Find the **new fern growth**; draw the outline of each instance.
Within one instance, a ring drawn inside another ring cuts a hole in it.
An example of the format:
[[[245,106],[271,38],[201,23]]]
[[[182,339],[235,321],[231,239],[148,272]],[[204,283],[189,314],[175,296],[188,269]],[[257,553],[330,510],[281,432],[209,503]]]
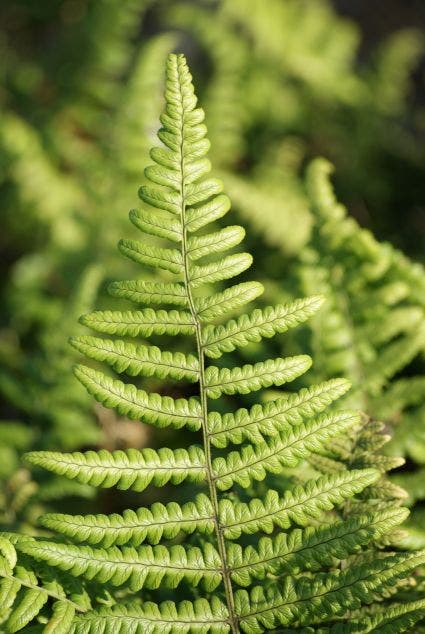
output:
[[[65,453],[31,452],[29,462],[72,479],[98,487],[140,490],[188,481],[197,489],[190,502],[171,501],[107,516],[48,514],[41,520],[45,527],[62,535],[60,540],[3,536],[0,551],[4,556],[5,583],[12,583],[17,556],[43,569],[59,569],[61,575],[78,577],[91,599],[90,609],[80,602],[54,604],[70,616],[57,630],[46,625],[45,632],[162,634],[263,632],[282,626],[288,631],[338,631],[350,612],[350,631],[366,632],[393,618],[411,624],[420,620],[424,606],[420,599],[400,605],[391,601],[412,570],[425,562],[424,553],[393,553],[385,547],[394,528],[404,520],[407,511],[396,506],[375,507],[342,518],[330,512],[372,485],[381,476],[375,468],[346,468],[299,483],[290,480],[291,469],[313,454],[322,454],[335,439],[363,424],[357,412],[336,410],[331,404],[349,389],[346,380],[335,379],[292,393],[284,393],[276,400],[226,412],[237,396],[293,381],[311,366],[309,356],[269,359],[240,367],[225,367],[222,356],[252,342],[271,337],[303,322],[319,308],[323,300],[318,296],[247,312],[245,306],[263,292],[260,283],[246,281],[205,293],[212,285],[242,274],[253,262],[249,253],[215,256],[240,244],[245,231],[236,225],[210,231],[206,227],[224,216],[231,206],[218,180],[207,176],[210,170],[203,110],[197,107],[190,74],[183,55],[169,55],[166,77],[166,106],[158,135],[163,145],[150,151],[154,163],[144,171],[149,183],[140,190],[144,208],[131,213],[131,220],[143,233],[143,241],[122,240],[118,248],[135,262],[165,270],[170,276],[157,282],[138,280],[112,283],[111,294],[146,307],[123,311],[98,311],[82,317],[83,324],[106,337],[81,336],[71,342],[88,357],[132,377],[158,377],[196,384],[196,395],[180,398],[144,391],[140,386],[81,364],[75,375],[101,404],[158,428],[187,429],[195,438],[190,447]],[[137,340],[159,335],[190,337],[193,353],[167,351]],[[256,482],[283,471],[289,475],[286,491],[270,490],[256,498]],[[10,600],[5,618],[6,632],[15,610]],[[145,235],[167,240],[172,246],[145,241]],[[48,622],[42,603],[40,622]],[[179,593],[174,601],[167,588]],[[223,395],[216,412],[213,403]]]

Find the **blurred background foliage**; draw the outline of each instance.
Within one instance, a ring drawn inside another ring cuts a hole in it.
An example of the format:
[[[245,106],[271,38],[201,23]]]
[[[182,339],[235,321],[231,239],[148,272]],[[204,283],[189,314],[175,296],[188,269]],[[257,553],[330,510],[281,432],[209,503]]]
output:
[[[285,354],[296,349],[311,353],[315,362],[309,381],[344,375],[354,383],[349,403],[386,422],[396,435],[386,451],[405,456],[406,466],[398,469],[393,481],[407,487],[414,510],[406,544],[425,544],[425,380],[425,273],[422,264],[425,242],[425,125],[424,42],[425,9],[420,1],[379,3],[314,0],[44,0],[7,0],[0,5],[0,194],[2,205],[2,261],[0,331],[0,525],[32,531],[41,508],[69,505],[81,512],[93,505],[91,489],[29,471],[19,462],[22,452],[32,447],[65,450],[93,447],[143,446],[149,431],[94,405],[70,374],[74,357],[66,338],[78,331],[77,316],[103,304],[108,281],[130,276],[134,268],[117,256],[115,245],[119,237],[131,235],[126,212],[135,206],[162,105],[164,59],[170,50],[181,50],[187,55],[207,118],[213,164],[234,204],[235,213],[248,230],[247,246],[255,256],[256,276],[266,283],[269,302],[323,292],[329,300],[320,315],[293,337],[284,338]],[[119,501],[110,492],[95,504],[103,512],[132,503],[120,493]],[[264,356],[264,347],[249,346],[243,354],[251,359]],[[329,180],[331,167],[333,162],[336,198]],[[309,162],[319,155],[328,159]]]

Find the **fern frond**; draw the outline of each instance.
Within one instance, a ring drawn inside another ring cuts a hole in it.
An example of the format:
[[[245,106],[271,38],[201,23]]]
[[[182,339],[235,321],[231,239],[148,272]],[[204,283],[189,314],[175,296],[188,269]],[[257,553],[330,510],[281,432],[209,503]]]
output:
[[[239,226],[228,226],[222,230],[201,236],[194,236],[189,238],[187,244],[187,251],[189,260],[196,261],[204,256],[227,250],[239,244],[245,238],[245,230]]]
[[[325,566],[332,566],[336,560],[343,560],[364,546],[377,539],[405,520],[408,515],[407,509],[393,509],[372,515],[356,517],[327,526],[316,528],[296,529],[288,533],[280,533],[274,538],[262,537],[256,547],[250,546],[243,549],[238,545],[230,544],[228,552],[228,561],[232,579],[241,586],[249,586],[254,579],[264,579],[267,573],[278,576],[284,573],[295,574],[307,570],[316,571]]]
[[[131,489],[135,491],[142,491],[151,483],[157,486],[163,486],[169,482],[173,484],[178,484],[186,479],[192,482],[202,482],[206,477],[205,463],[203,450],[197,446],[192,446],[187,449],[175,449],[161,448],[157,451],[148,448],[140,450],[133,449],[121,450],[110,452],[106,450],[70,453],[48,452],[30,452],[25,456],[28,462],[68,478],[84,483],[105,488],[116,487],[122,490]]]
[[[195,304],[199,318],[203,322],[209,322],[218,317],[231,311],[236,310],[257,298],[264,290],[262,284],[255,282],[246,282],[232,286],[221,292],[206,297],[196,298]]]
[[[289,424],[293,425],[301,423],[305,418],[309,418],[325,409],[348,390],[351,385],[343,379],[335,379],[309,388],[305,388],[296,393],[291,393],[263,405],[259,404],[254,405],[249,411],[242,408],[233,413],[227,413],[222,416],[217,412],[210,412],[208,418],[208,429],[212,444],[217,447],[226,447],[229,442],[239,444],[246,439],[256,444],[264,440],[263,436],[275,436],[285,427]]]
[[[201,425],[201,407],[198,399],[194,398],[188,399],[174,399],[168,396],[164,396],[154,393],[148,393],[135,387],[135,386],[110,377],[101,372],[85,366],[79,365],[73,370],[76,376],[96,400],[108,407],[114,407],[121,413],[133,419],[140,420],[158,427],[172,426],[178,429],[185,426],[192,430],[198,430]]]
[[[43,630],[43,634],[68,634],[72,630],[75,614],[75,610],[73,606],[68,603],[59,601],[54,604],[52,610],[53,613],[51,618]]]
[[[118,245],[119,249],[123,254],[135,262],[148,265],[154,267],[163,269],[172,273],[181,274],[183,270],[183,265],[182,256],[179,250],[173,249],[149,246],[139,241],[129,240],[121,240]]]
[[[192,288],[196,288],[204,284],[208,284],[233,278],[243,272],[251,266],[253,260],[251,255],[247,253],[241,253],[227,256],[213,263],[202,265],[191,265],[189,269],[189,278]]]
[[[105,607],[95,612],[88,612],[77,617],[74,621],[74,628],[72,634],[85,634],[89,632],[96,632],[96,634],[111,634],[118,631],[127,632],[134,634],[190,634],[194,632],[201,634],[227,634],[230,630],[226,606],[217,597],[213,597],[208,601],[202,598],[192,602],[184,601],[179,604],[167,601],[158,605],[151,602],[144,602],[142,607],[136,604],[132,606],[120,605],[109,608]]]
[[[418,553],[407,557],[400,555],[387,556],[368,565],[353,567],[343,571],[327,574],[320,573],[311,579],[307,578],[296,579],[286,578],[282,587],[271,585],[265,590],[260,586],[254,587],[249,594],[243,590],[236,591],[235,596],[236,609],[241,616],[240,624],[243,631],[251,634],[260,633],[268,629],[272,629],[278,625],[289,625],[293,624],[310,625],[320,621],[323,613],[343,616],[346,611],[360,606],[362,602],[371,603],[385,587],[390,587],[425,560],[425,554]]]
[[[195,333],[195,325],[192,317],[190,313],[176,310],[166,311],[162,309],[155,311],[152,309],[148,308],[140,311],[128,311],[124,312],[116,311],[98,311],[85,315],[80,319],[81,323],[100,333],[105,334],[122,335],[134,337],[141,336],[149,337],[153,334],[158,335],[175,335],[184,334],[189,335]]]
[[[352,497],[367,487],[379,478],[379,473],[371,469],[344,471],[339,474],[328,476],[322,476],[315,480],[309,480],[303,485],[298,485],[292,490],[286,490],[282,499],[277,491],[269,490],[263,500],[256,498],[247,503],[241,502],[232,503],[228,500],[220,500],[220,518],[227,539],[238,539],[242,533],[252,534],[260,531],[271,533],[275,526],[286,529],[293,523],[303,526],[307,525],[313,518],[319,518],[324,511],[329,511],[344,500]]]
[[[10,534],[3,534],[0,538],[2,546],[2,554],[6,553],[7,557],[0,556],[0,628],[6,632],[11,633],[20,631],[32,623],[35,619],[40,618],[46,624],[43,630],[44,634],[69,634],[75,614],[86,609],[88,605],[84,592],[77,582],[77,586],[71,589],[72,584],[63,585],[58,578],[53,578],[48,568],[42,568],[38,571],[32,568],[28,561],[21,559],[19,548],[24,544],[34,542],[32,538],[24,536],[18,536]],[[51,602],[51,611],[47,606]]]
[[[220,358],[224,352],[230,352],[251,342],[258,342],[263,338],[269,338],[278,333],[283,333],[289,328],[294,327],[306,320],[318,310],[323,302],[323,297],[311,297],[306,299],[298,300],[286,306],[269,307],[262,310],[257,308],[249,315],[243,315],[236,320],[231,320],[226,324],[218,326],[208,326],[204,329],[202,341],[205,353],[209,358]]]
[[[142,491],[149,485],[192,483],[206,488],[190,502],[162,504],[110,516],[47,514],[41,523],[75,542],[51,539],[17,541],[16,550],[32,562],[81,579],[84,586],[93,581],[104,589],[109,606],[74,617],[72,634],[131,632],[169,634],[262,632],[279,626],[334,625],[348,609],[358,609],[396,593],[413,569],[425,562],[424,555],[388,554],[392,529],[407,515],[397,504],[366,497],[389,463],[379,457],[378,469],[354,468],[373,464],[382,430],[373,426],[363,430],[363,417],[355,411],[337,411],[332,403],[348,389],[348,382],[336,378],[293,394],[282,392],[275,401],[223,414],[230,397],[210,412],[210,401],[223,395],[244,394],[299,378],[311,365],[310,357],[303,355],[257,360],[239,367],[209,366],[206,356],[212,358],[286,331],[314,315],[324,300],[318,295],[248,312],[229,320],[228,313],[238,311],[262,293],[262,285],[245,281],[228,287],[199,288],[237,276],[252,264],[249,253],[227,253],[241,242],[245,231],[239,227],[207,227],[226,213],[231,205],[219,180],[207,176],[210,170],[203,110],[198,108],[189,70],[182,55],[169,55],[166,76],[166,105],[158,135],[162,145],[151,150],[152,164],[145,171],[146,182],[139,191],[143,209],[131,212],[131,220],[144,237],[120,242],[120,250],[136,262],[166,271],[160,282],[123,281],[111,284],[112,295],[141,304],[175,305],[182,311],[146,308],[126,311],[97,311],[84,316],[81,322],[96,332],[124,337],[189,335],[194,355],[114,338],[78,337],[72,342],[86,356],[132,376],[148,376],[194,382],[187,398],[172,399],[165,384],[157,394],[85,366],[77,366],[77,378],[98,401],[129,417],[159,427],[187,428],[199,434],[202,445],[185,448],[135,449],[78,453],[30,452],[27,461],[70,479],[100,487]],[[162,600],[160,588],[177,588],[187,600],[181,604],[145,602],[145,598]],[[284,475],[284,494],[253,484],[270,474]],[[317,477],[310,464],[335,464],[336,474]],[[241,535],[270,533],[279,528],[276,536],[235,542]],[[215,452],[215,448],[244,442],[239,451]],[[191,534],[185,545],[165,543]],[[210,322],[222,316],[228,321],[220,326]],[[302,462],[305,473],[290,471]],[[349,443],[363,431],[362,442]],[[152,235],[158,240],[151,244],[145,238]],[[136,595],[143,588],[153,593]]]
[[[202,549],[192,546],[185,548],[180,545],[166,547],[162,545],[153,546],[145,545],[136,549],[131,547],[100,549],[87,546],[77,546],[44,541],[25,541],[17,545],[20,551],[39,561],[44,561],[50,566],[55,566],[77,577],[81,576],[90,580],[94,579],[103,583],[110,583],[114,586],[128,585],[134,592],[143,588],[156,589],[161,585],[171,588],[177,587],[183,579],[187,580],[196,587],[202,580],[205,589],[212,591],[221,583],[220,560],[219,555],[212,545],[207,543]]]
[[[213,399],[217,399],[223,394],[247,394],[272,385],[279,386],[296,378],[305,372],[312,364],[311,358],[305,355],[273,359],[251,365],[229,369],[210,366],[206,369],[205,380],[208,396]]]
[[[129,212],[129,217],[132,223],[144,233],[166,239],[177,243],[181,241],[182,235],[182,230],[180,222],[171,214],[166,212],[161,213],[156,210],[144,209],[134,209]]]
[[[188,299],[183,284],[173,283],[148,282],[140,280],[135,281],[129,280],[127,281],[118,281],[111,283],[108,287],[108,291],[112,296],[129,300],[135,303],[146,304],[172,304],[188,308]]]
[[[230,199],[225,195],[221,194],[199,206],[187,209],[186,218],[186,227],[189,232],[192,233],[204,227],[208,224],[221,218],[230,210]],[[151,154],[152,158],[154,158],[155,154]]]
[[[209,498],[203,494],[199,494],[194,500],[181,505],[171,501],[165,505],[157,501],[149,508],[140,508],[136,510],[126,510],[123,514],[75,516],[55,513],[46,514],[40,519],[43,526],[62,534],[77,542],[85,542],[107,548],[113,545],[121,546],[126,545],[137,546],[146,541],[152,544],[158,544],[163,538],[172,539],[182,532],[189,534],[194,532],[207,533],[212,533],[214,529],[213,518],[213,509]]]
[[[185,355],[180,352],[161,351],[159,347],[153,346],[136,345],[120,340],[111,340],[87,336],[71,338],[70,342],[78,351],[95,360],[105,362],[118,372],[127,374],[131,376],[155,376],[159,378],[165,378],[169,377],[178,380],[185,379],[191,382],[197,382],[199,378],[199,360],[193,355]]]
[[[329,438],[336,436],[359,422],[360,418],[359,414],[350,412],[343,412],[319,417],[317,420],[298,425],[293,428],[290,427],[268,441],[256,446],[248,445],[242,448],[241,452],[231,451],[226,458],[217,457],[213,462],[214,478],[219,489],[224,490],[229,489],[235,482],[244,487],[248,487],[252,479],[261,480],[265,478],[266,472],[279,473],[283,466],[295,467],[310,451],[318,451]]]
[[[424,618],[425,614],[425,599],[398,604],[376,607],[370,616],[356,619],[353,619],[352,632],[375,632],[379,634],[399,634],[410,630],[416,623]],[[338,634],[338,628],[335,629],[336,634]],[[343,632],[340,626],[339,632]]]

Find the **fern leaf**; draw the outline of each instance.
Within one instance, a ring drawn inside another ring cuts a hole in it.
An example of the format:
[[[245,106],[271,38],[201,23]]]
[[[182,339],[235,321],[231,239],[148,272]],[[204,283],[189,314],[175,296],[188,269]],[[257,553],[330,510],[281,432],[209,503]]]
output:
[[[70,632],[75,616],[75,608],[69,603],[61,601],[57,601],[53,606],[53,614],[48,623],[43,630],[43,634],[67,634]]]
[[[94,331],[105,334],[122,335],[134,337],[141,335],[147,337],[153,334],[158,335],[166,334],[171,335],[185,334],[189,335],[195,333],[195,327],[191,313],[174,310],[169,311],[161,310],[155,311],[152,309],[148,308],[140,311],[96,311],[92,313],[84,315],[80,320],[83,325],[90,327]]]
[[[7,565],[12,569],[14,568],[17,562],[17,558],[16,551],[11,541],[0,535],[0,554],[4,559]]]
[[[306,320],[318,310],[323,302],[321,297],[312,297],[306,299],[298,300],[288,305],[283,305],[262,309],[256,309],[249,315],[243,315],[236,320],[231,320],[226,324],[218,326],[206,326],[203,332],[203,341],[204,351],[207,356],[218,359],[225,352],[231,352],[237,347],[242,347],[251,342],[258,342],[263,338],[273,337],[277,333],[282,333]]]
[[[107,407],[112,407],[132,419],[139,420],[160,427],[172,426],[178,429],[185,426],[192,430],[198,430],[201,425],[201,409],[199,401],[194,397],[188,400],[184,399],[175,399],[154,393],[148,393],[143,390],[139,390],[135,386],[107,376],[101,372],[80,365],[75,368],[74,372],[77,377],[90,393],[100,402]]]
[[[247,365],[230,369],[210,366],[205,371],[205,381],[207,388],[207,395],[214,399],[218,398],[223,394],[246,394],[259,389],[273,385],[280,385],[293,380],[305,372],[311,365],[311,358],[305,355],[293,357],[271,359],[264,362],[259,362],[254,365]]]
[[[377,539],[405,520],[408,515],[408,510],[397,508],[371,515],[355,517],[349,520],[317,528],[296,529],[289,533],[281,533],[272,538],[264,537],[259,540],[258,547],[249,546],[243,549],[238,545],[230,544],[228,554],[228,562],[232,579],[241,586],[249,586],[254,579],[264,579],[266,574],[279,575],[284,573],[295,574],[307,570],[318,571],[324,566],[332,566],[335,560],[343,560],[373,540]]]
[[[129,216],[132,223],[138,228],[145,233],[166,239],[175,242],[180,242],[182,238],[182,225],[171,213],[161,213],[157,211],[153,211],[148,209],[143,209],[141,210],[131,210]]]
[[[195,356],[113,338],[79,337],[73,343],[87,356],[129,375],[192,381],[187,399],[164,396],[170,388],[151,394],[136,386],[79,365],[76,376],[97,400],[123,414],[158,427],[186,428],[198,432],[202,446],[84,453],[30,452],[28,462],[84,484],[142,491],[149,485],[200,484],[206,492],[183,504],[171,502],[109,516],[48,514],[41,523],[74,541],[18,538],[11,540],[19,557],[68,580],[74,577],[104,606],[72,617],[72,634],[129,632],[133,634],[258,633],[283,626],[298,629],[332,628],[351,610],[360,620],[370,604],[401,594],[411,572],[425,561],[425,554],[388,554],[389,544],[396,539],[390,531],[407,515],[394,500],[371,498],[372,488],[388,467],[399,463],[376,452],[385,438],[379,424],[366,425],[361,414],[336,411],[332,403],[347,390],[347,381],[335,380],[293,394],[281,392],[274,401],[229,413],[209,412],[210,400],[224,394],[244,394],[296,378],[310,366],[310,358],[303,355],[226,368],[207,366],[205,357],[217,358],[240,347],[282,333],[313,315],[324,301],[319,295],[242,314],[230,320],[227,314],[239,310],[263,291],[260,284],[244,282],[212,291],[198,287],[232,278],[246,270],[253,260],[248,253],[229,253],[245,236],[240,227],[206,229],[208,224],[222,217],[231,206],[219,180],[207,176],[210,170],[204,113],[198,106],[184,56],[171,55],[167,61],[166,104],[158,136],[163,145],[150,152],[154,164],[145,169],[146,182],[138,192],[145,206],[129,215],[144,237],[139,241],[123,239],[119,249],[134,261],[178,275],[170,282],[123,281],[112,284],[112,294],[139,304],[159,304],[158,310],[98,311],[82,317],[82,323],[101,333],[129,337],[189,335]],[[185,581],[179,595],[190,599],[181,604],[145,602],[159,589],[174,589]],[[269,482],[257,487],[252,482],[284,471],[283,495],[269,489]],[[6,574],[8,602],[20,600],[21,589]],[[370,279],[376,280],[389,264],[370,262]],[[50,593],[42,610],[44,623],[54,600],[60,602],[63,596]],[[239,451],[215,452],[213,448],[246,441]],[[272,537],[245,538],[240,545],[233,542],[242,535],[270,534],[279,529]],[[399,331],[388,321],[384,323],[385,339]],[[151,235],[172,244],[161,246],[146,240]],[[186,545],[164,543],[190,535]],[[336,473],[313,478],[314,468]],[[11,549],[0,558],[8,571]],[[259,583],[248,592],[235,587]],[[212,321],[224,315],[227,322],[218,326]],[[163,303],[179,308],[164,311]],[[303,460],[302,470],[290,472]],[[39,590],[29,583],[27,591]]]
[[[188,209],[186,215],[186,227],[189,232],[193,232],[222,217],[227,213],[230,208],[230,200],[226,195],[220,194],[211,200],[197,207]]]
[[[179,352],[162,351],[156,346],[135,345],[121,340],[111,340],[87,336],[70,338],[70,343],[80,352],[90,358],[107,363],[115,370],[120,373],[124,372],[131,376],[155,376],[161,378],[185,379],[192,382],[197,382],[199,378],[199,360],[193,355],[185,355]]]
[[[3,623],[10,615],[12,611],[11,609],[21,588],[21,583],[16,579],[6,577],[7,572],[2,570],[1,575],[3,578],[0,583],[0,597],[1,601],[0,606],[0,623]]]
[[[7,632],[16,632],[22,629],[27,625],[39,614],[49,598],[48,594],[40,591],[37,589],[27,589],[22,595],[21,599],[17,601],[12,613],[7,620]],[[33,581],[31,582],[36,583],[35,575]]]
[[[175,502],[170,502],[165,505],[158,502],[154,503],[150,508],[140,508],[136,510],[127,510],[122,514],[77,516],[54,513],[43,515],[40,521],[45,527],[62,534],[78,542],[86,542],[92,545],[100,545],[107,548],[113,545],[126,545],[137,546],[146,541],[152,544],[158,544],[163,538],[172,539],[182,532],[189,534],[196,531],[202,533],[212,533],[214,529],[212,504],[205,494],[199,494],[195,499],[180,506]]]
[[[283,466],[296,466],[300,460],[304,458],[308,452],[319,450],[328,439],[359,423],[361,415],[351,412],[344,412],[321,416],[317,420],[308,422],[286,430],[279,435],[257,446],[249,445],[242,448],[241,452],[231,451],[226,458],[218,457],[213,462],[214,475],[218,488],[225,490],[231,487],[235,482],[244,487],[248,487],[252,479],[263,480],[268,471],[275,473],[281,472]]]
[[[189,278],[192,288],[196,288],[203,284],[207,284],[225,280],[237,276],[251,266],[252,262],[252,256],[248,253],[241,253],[227,256],[218,261],[203,265],[191,265],[189,268]]]
[[[241,502],[230,503],[229,499],[220,501],[220,518],[227,539],[238,539],[242,533],[252,534],[260,531],[271,533],[275,526],[286,529],[294,522],[304,527],[314,518],[319,518],[324,511],[329,511],[344,500],[353,496],[363,490],[379,478],[379,472],[371,469],[346,471],[339,474],[328,476],[322,476],[316,480],[310,480],[303,485],[297,485],[292,491],[287,489],[281,499],[277,491],[269,490],[263,500],[254,497],[249,503]]]
[[[354,626],[353,631],[362,632],[374,632],[380,634],[400,634],[411,629],[416,623],[425,617],[425,599],[421,599],[416,601],[377,607],[371,616],[364,618],[359,618],[357,622]],[[339,630],[342,634],[342,628]]]
[[[161,545],[153,546],[142,546],[137,549],[131,547],[100,549],[83,546],[66,545],[47,541],[25,541],[17,546],[20,550],[34,559],[45,562],[78,577],[82,576],[90,580],[94,579],[103,583],[110,583],[114,586],[128,585],[135,592],[144,587],[150,589],[156,589],[162,585],[174,589],[185,579],[196,587],[202,580],[205,589],[212,591],[221,583],[220,558],[213,546],[207,543],[202,549],[192,546],[185,548],[180,545],[166,547]]]
[[[185,289],[182,284],[174,283],[168,283],[150,282],[139,280],[135,281],[129,280],[127,281],[119,281],[113,282],[108,286],[108,290],[111,295],[120,298],[127,299],[135,303],[148,304],[172,304],[188,308],[188,301]]]
[[[52,601],[52,616],[42,632],[60,634],[68,634],[76,610],[80,611],[85,609],[81,587],[78,583],[74,593],[69,586],[65,589],[57,579],[52,577],[49,569],[42,568],[36,572],[28,565],[28,561],[22,564],[19,550],[24,544],[33,543],[33,538],[25,536],[4,533],[0,538],[3,542],[8,540],[15,553],[13,566],[9,566],[10,561],[0,559],[0,623],[2,631],[12,633],[20,631],[37,619],[46,621],[50,610],[47,606]],[[74,603],[66,594],[67,589],[79,603]]]
[[[135,450],[131,449],[124,451],[118,450],[111,452],[105,450],[69,453],[49,452],[31,452],[26,455],[27,461],[53,472],[84,483],[99,487],[108,488],[115,486],[119,489],[125,490],[130,488],[135,491],[142,491],[151,483],[157,486],[162,486],[169,482],[176,485],[187,479],[192,482],[201,482],[206,478],[204,453],[198,446],[192,446],[187,449],[175,449],[161,448],[157,451],[150,449]]]
[[[176,249],[163,248],[150,246],[134,240],[121,240],[118,245],[119,249],[123,254],[135,262],[163,269],[176,274],[181,274],[183,270],[183,264],[181,252]]]
[[[158,188],[147,185],[140,188],[139,193],[140,198],[146,203],[163,211],[167,211],[178,216],[180,209],[180,198],[177,192],[173,191],[159,190]],[[166,145],[166,137],[161,139]]]
[[[229,226],[219,231],[200,236],[193,236],[188,239],[187,249],[190,260],[195,261],[205,256],[227,250],[239,244],[245,236],[245,230],[241,227],[236,225],[234,226]]]
[[[282,398],[269,402],[264,405],[256,404],[249,411],[244,408],[239,409],[234,413],[227,413],[222,416],[217,412],[210,412],[208,419],[208,429],[212,444],[218,447],[226,447],[229,441],[238,445],[246,439],[256,444],[264,440],[263,435],[275,436],[288,424],[295,425],[323,410],[347,391],[351,385],[343,379],[335,379],[309,388],[304,388],[296,393],[285,394]]]
[[[272,629],[278,625],[292,625],[296,623],[303,625],[311,625],[320,620],[323,613],[343,616],[346,611],[360,606],[362,602],[371,603],[382,589],[395,583],[407,573],[423,562],[425,557],[422,553],[407,556],[401,555],[388,556],[369,565],[353,567],[343,571],[329,574],[320,573],[311,579],[296,580],[286,577],[282,589],[277,585],[272,585],[265,589],[260,586],[254,587],[249,594],[244,590],[238,590],[235,594],[236,611],[241,617],[240,623],[242,631],[249,633],[261,632],[265,629]]]
[[[75,619],[72,634],[87,634],[87,632],[96,632],[96,634],[110,634],[128,631],[134,634],[190,634],[194,631],[198,634],[227,634],[230,630],[226,606],[217,597],[213,596],[210,601],[201,598],[192,602],[184,601],[179,604],[169,601],[164,602],[158,605],[151,602],[144,602],[142,607],[136,604],[132,606],[118,605],[111,608],[104,607],[97,611],[79,615]]]
[[[223,291],[206,297],[196,298],[195,304],[199,319],[203,322],[208,322],[222,315],[235,310],[245,305],[260,295],[261,295],[264,289],[262,284],[255,282],[245,282],[240,284],[230,287]]]

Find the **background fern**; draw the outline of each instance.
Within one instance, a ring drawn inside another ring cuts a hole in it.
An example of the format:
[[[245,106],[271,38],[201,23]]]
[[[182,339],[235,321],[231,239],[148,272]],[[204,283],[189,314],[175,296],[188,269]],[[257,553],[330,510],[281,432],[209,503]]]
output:
[[[70,516],[58,514],[44,516],[43,524],[77,542],[3,534],[4,578],[1,587],[21,589],[19,572],[15,578],[16,554],[41,566],[41,586],[33,572],[30,600],[26,589],[22,602],[31,601],[25,624],[38,615],[47,620],[43,570],[56,568],[80,580],[92,600],[90,608],[56,591],[52,620],[58,619],[63,632],[107,631],[112,627],[125,631],[169,631],[263,632],[274,628],[333,627],[347,620],[361,632],[389,617],[378,603],[372,617],[368,606],[384,599],[395,615],[414,623],[422,618],[421,598],[398,605],[397,596],[413,570],[424,563],[425,554],[390,550],[398,536],[392,531],[407,517],[393,492],[375,484],[381,474],[364,462],[380,462],[372,454],[381,444],[379,426],[365,432],[361,416],[353,411],[339,411],[330,405],[349,388],[345,380],[334,381],[297,392],[285,392],[276,401],[226,413],[233,401],[226,396],[219,411],[210,411],[210,401],[224,395],[246,394],[292,381],[307,371],[312,361],[305,355],[271,359],[241,366],[221,366],[222,355],[283,332],[306,320],[320,308],[323,299],[314,297],[256,311],[216,324],[260,295],[263,286],[247,281],[207,294],[195,290],[242,274],[253,262],[249,253],[233,253],[217,259],[210,258],[239,244],[245,233],[240,227],[197,233],[228,212],[229,202],[218,179],[207,177],[210,167],[203,111],[197,107],[190,76],[183,55],[168,56],[165,97],[167,102],[158,136],[164,145],[150,151],[155,164],[144,170],[149,183],[139,190],[145,206],[129,216],[142,233],[166,240],[168,245],[121,239],[119,250],[137,262],[169,271],[169,282],[125,281],[112,283],[111,292],[143,305],[163,303],[173,309],[140,308],[129,311],[97,311],[84,316],[82,321],[98,333],[128,337],[191,336],[195,354],[173,352],[121,340],[82,336],[72,340],[75,347],[94,360],[105,362],[121,374],[197,381],[200,394],[180,399],[151,392],[87,366],[76,366],[76,375],[98,402],[155,427],[185,428],[198,435],[198,444],[175,448],[63,453],[49,451],[28,453],[27,461],[70,479],[99,487],[141,491],[152,485],[203,484],[206,492],[185,503],[156,504],[111,516]],[[338,462],[325,454],[348,441],[350,432],[361,451],[345,448],[351,460],[345,464],[342,452],[336,474],[317,475],[319,460]],[[284,496],[272,490],[255,498],[256,481],[263,481],[269,473],[286,475]],[[13,631],[22,611],[11,596],[5,617],[6,629]],[[183,603],[161,602],[161,590],[177,588],[184,581]],[[308,456],[316,471],[294,482],[293,469]],[[97,608],[101,599],[83,581],[101,583],[108,597],[108,608]],[[163,544],[183,532],[189,535],[182,543]],[[395,463],[381,459],[383,473]],[[355,497],[365,491],[370,505]],[[236,449],[214,452],[230,443]],[[206,364],[206,359],[218,359],[219,365]],[[147,590],[141,603],[138,590]],[[353,506],[343,507],[353,497]]]
[[[317,358],[312,375],[316,381],[342,375],[350,379],[353,385],[347,404],[358,408],[375,418],[386,420],[392,427],[394,436],[387,453],[402,453],[409,461],[409,470],[395,477],[396,482],[405,484],[410,492],[411,502],[424,496],[421,482],[423,475],[423,401],[424,397],[422,376],[424,340],[423,323],[423,270],[420,265],[412,263],[386,243],[379,244],[369,232],[360,228],[353,219],[347,217],[344,207],[335,200],[329,177],[331,166],[325,160],[317,160],[310,165],[307,176],[307,185],[316,219],[311,239],[291,266],[291,275],[287,285],[293,285],[292,294],[320,289],[330,300],[318,316],[311,320],[309,329],[310,351]],[[423,538],[419,510],[417,522],[413,519],[412,543],[421,543]],[[305,345],[305,336],[299,341],[294,340],[294,349]],[[401,376],[401,371],[408,369],[405,377]]]

